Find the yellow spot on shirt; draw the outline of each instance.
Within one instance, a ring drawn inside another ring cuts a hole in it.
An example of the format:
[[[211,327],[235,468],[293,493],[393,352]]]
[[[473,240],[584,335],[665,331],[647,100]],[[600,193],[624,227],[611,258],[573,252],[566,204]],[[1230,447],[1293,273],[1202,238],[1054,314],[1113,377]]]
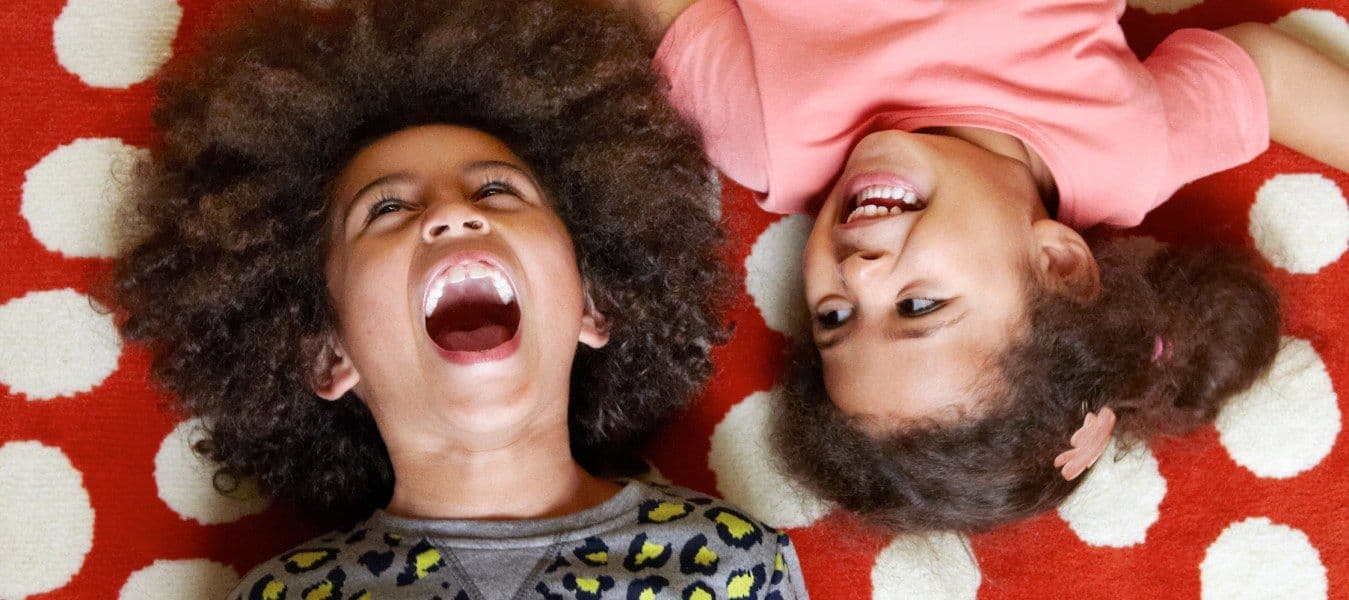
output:
[[[306,593],[303,600],[327,600],[332,598],[334,585],[332,581],[325,581],[320,584]]]
[[[734,538],[738,540],[752,533],[755,529],[753,524],[729,513],[723,512],[718,514],[715,519],[717,523],[726,527],[729,534]]]
[[[598,579],[590,578],[577,578],[576,581],[577,589],[590,594],[596,594],[600,589],[600,583]]]
[[[648,561],[653,560],[659,557],[665,549],[663,546],[648,541],[644,542],[640,552],[635,558],[634,562],[638,565],[642,565]]]
[[[662,502],[650,512],[648,518],[654,522],[666,522],[672,519],[682,516],[687,513],[687,509],[683,504]]]
[[[439,551],[435,547],[419,553],[415,558],[416,572],[417,579],[424,578],[429,572],[429,570],[440,562],[442,557]]]
[[[718,556],[715,552],[704,546],[698,550],[693,560],[697,565],[705,567],[713,565],[718,560]]]
[[[287,590],[285,584],[280,581],[272,581],[267,584],[262,591],[262,596],[264,600],[280,600],[285,594]]]
[[[742,573],[734,576],[728,581],[727,588],[728,599],[748,598],[755,582],[754,574],[750,573]]]
[[[298,552],[288,557],[288,561],[301,569],[307,569],[311,568],[316,564],[330,557],[333,552],[324,550],[326,551],[310,551]]]

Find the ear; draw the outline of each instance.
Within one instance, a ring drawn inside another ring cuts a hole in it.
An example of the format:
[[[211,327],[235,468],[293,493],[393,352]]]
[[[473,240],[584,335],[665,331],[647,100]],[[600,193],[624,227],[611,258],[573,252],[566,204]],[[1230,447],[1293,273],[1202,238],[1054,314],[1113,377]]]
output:
[[[579,342],[595,350],[603,347],[609,342],[609,327],[606,317],[596,308],[588,288],[584,295],[585,308],[583,313],[579,338]]]
[[[1055,291],[1084,302],[1092,299],[1099,293],[1101,286],[1098,266],[1089,246],[1078,232],[1070,227],[1052,219],[1040,219],[1033,224],[1033,233],[1038,249],[1036,260],[1039,274],[1049,287]]]
[[[325,334],[320,338],[311,340],[309,345],[317,351],[317,358],[309,377],[310,388],[318,396],[327,400],[336,400],[355,387],[360,380],[360,376],[350,358],[334,335]]]
[[[1108,407],[1102,407],[1098,412],[1086,414],[1083,425],[1071,436],[1070,443],[1073,448],[1058,455],[1053,462],[1054,467],[1059,468],[1064,479],[1070,481],[1079,476],[1099,459],[1107,447],[1116,422],[1116,414]]]

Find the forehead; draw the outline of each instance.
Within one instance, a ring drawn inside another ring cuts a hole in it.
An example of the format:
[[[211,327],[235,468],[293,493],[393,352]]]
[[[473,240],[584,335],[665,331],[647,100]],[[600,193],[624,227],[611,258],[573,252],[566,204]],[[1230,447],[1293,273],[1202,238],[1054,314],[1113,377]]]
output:
[[[428,174],[444,170],[452,170],[471,162],[485,160],[496,160],[512,163],[523,169],[525,165],[501,140],[482,131],[453,125],[436,124],[411,127],[381,137],[360,149],[339,173],[335,187],[338,192],[349,191],[388,173],[403,171],[419,174]]]

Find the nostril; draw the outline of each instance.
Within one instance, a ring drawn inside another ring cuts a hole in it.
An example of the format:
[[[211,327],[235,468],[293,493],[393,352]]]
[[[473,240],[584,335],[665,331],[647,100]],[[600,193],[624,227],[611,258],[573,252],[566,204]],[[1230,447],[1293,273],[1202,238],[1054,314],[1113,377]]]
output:
[[[436,225],[431,229],[431,233],[432,237],[437,237],[442,234],[448,229],[448,225]]]
[[[872,251],[865,251],[857,253],[859,257],[865,260],[876,260],[882,257],[884,255],[880,252]]]
[[[481,220],[474,219],[464,222],[463,226],[467,229],[472,230],[479,230],[483,228],[484,224]]]

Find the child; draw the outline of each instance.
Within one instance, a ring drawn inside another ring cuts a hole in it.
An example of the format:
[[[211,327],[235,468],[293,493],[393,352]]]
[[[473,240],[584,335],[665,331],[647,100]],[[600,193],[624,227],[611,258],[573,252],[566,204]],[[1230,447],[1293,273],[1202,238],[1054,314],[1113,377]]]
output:
[[[664,37],[655,58],[677,106],[697,120],[714,163],[773,212],[813,212],[817,218],[803,257],[806,300],[814,316],[814,348],[806,352],[778,424],[785,465],[816,492],[879,523],[903,529],[984,529],[1051,508],[1069,494],[1115,432],[1143,438],[1187,432],[1212,420],[1223,400],[1251,383],[1274,358],[1279,330],[1278,298],[1247,263],[1214,250],[1193,253],[1103,242],[1091,247],[1078,232],[1096,225],[1131,227],[1186,182],[1255,158],[1272,138],[1339,168],[1349,168],[1349,72],[1307,47],[1262,24],[1176,32],[1141,63],[1130,51],[1118,23],[1125,2],[855,0],[787,3],[764,0],[609,0],[641,9],[652,34]]]
[[[706,204],[712,185],[695,134],[662,99],[641,34],[619,19],[546,0],[352,1],[325,8],[297,0],[259,5],[163,79],[154,119],[162,135],[133,210],[139,237],[117,266],[116,281],[128,337],[146,342],[154,354],[153,374],[209,428],[204,452],[224,465],[228,477],[255,476],[267,490],[322,517],[369,517],[354,527],[305,543],[250,572],[230,597],[480,597],[723,596],[728,588],[783,598],[805,596],[788,538],[723,504],[691,491],[633,481],[617,485],[597,473],[622,469],[659,422],[686,403],[710,375],[709,348],[726,337],[717,313],[721,233]]]

